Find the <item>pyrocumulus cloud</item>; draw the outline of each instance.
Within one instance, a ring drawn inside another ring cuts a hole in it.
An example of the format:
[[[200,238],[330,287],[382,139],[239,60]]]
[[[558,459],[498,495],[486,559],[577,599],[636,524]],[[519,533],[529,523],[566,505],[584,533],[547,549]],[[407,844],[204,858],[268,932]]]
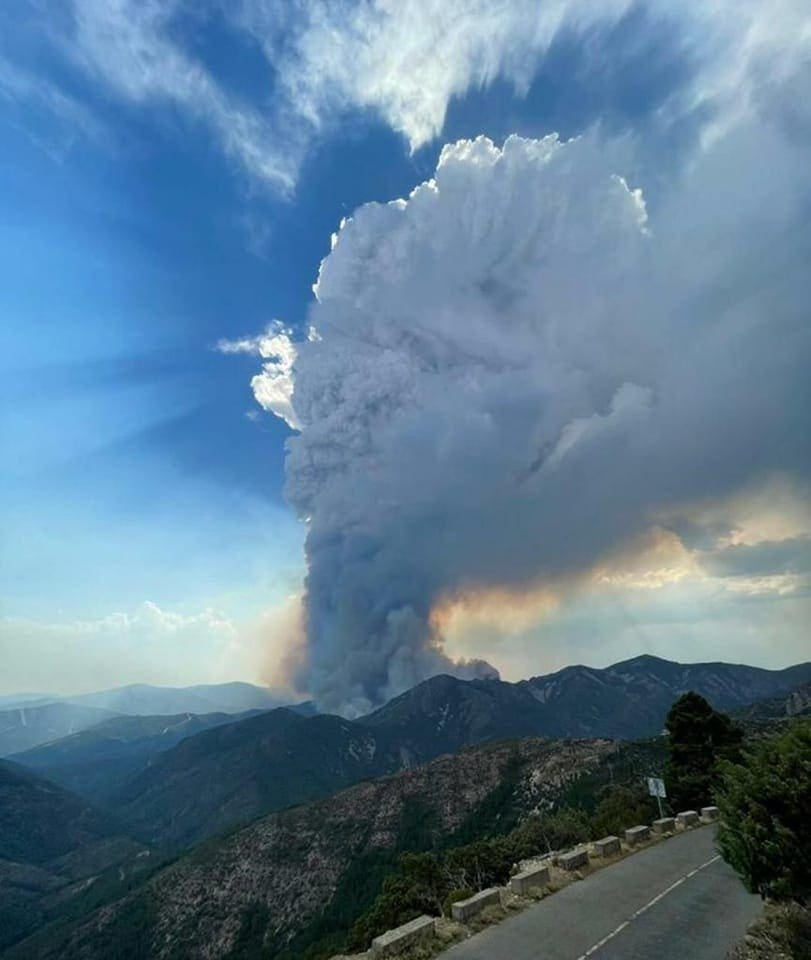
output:
[[[323,708],[358,713],[442,669],[468,675],[489,670],[484,663],[453,664],[444,654],[430,611],[449,597],[491,587],[516,588],[580,571],[650,528],[666,507],[730,493],[760,473],[795,470],[807,463],[807,443],[796,443],[803,423],[803,359],[808,334],[789,286],[777,300],[753,273],[754,294],[737,275],[754,246],[745,229],[762,214],[762,199],[752,193],[737,211],[743,235],[732,234],[723,254],[713,244],[713,164],[650,222],[642,193],[618,175],[596,135],[563,143],[551,135],[539,141],[510,137],[500,149],[484,137],[445,146],[434,178],[416,188],[406,200],[364,206],[342,224],[317,279],[309,338],[295,344],[277,327],[271,357],[253,384],[259,401],[301,431],[288,442],[287,494],[308,525],[305,611],[308,641],[302,679]],[[785,229],[782,214],[768,229]]]

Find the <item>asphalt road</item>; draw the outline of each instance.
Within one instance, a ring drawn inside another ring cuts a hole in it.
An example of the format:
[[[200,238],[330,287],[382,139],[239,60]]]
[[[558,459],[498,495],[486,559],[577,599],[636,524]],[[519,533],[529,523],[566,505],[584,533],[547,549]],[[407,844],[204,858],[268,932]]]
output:
[[[747,893],[734,873],[718,856],[714,844],[714,827],[701,827],[657,844],[567,887],[531,907],[449,949],[442,960],[625,960],[723,960],[729,947],[743,936],[749,923],[760,913],[760,899]]]

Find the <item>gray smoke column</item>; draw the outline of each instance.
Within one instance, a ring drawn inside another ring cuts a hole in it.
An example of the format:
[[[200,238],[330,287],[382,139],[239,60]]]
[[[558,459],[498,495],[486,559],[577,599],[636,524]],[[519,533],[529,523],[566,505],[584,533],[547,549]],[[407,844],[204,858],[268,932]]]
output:
[[[798,357],[779,349],[760,371],[761,333],[752,328],[741,346],[752,365],[730,358],[728,333],[741,320],[733,303],[714,313],[696,307],[694,289],[706,266],[675,239],[680,210],[662,211],[661,235],[649,229],[643,196],[615,174],[594,137],[562,143],[553,135],[538,141],[510,137],[500,149],[484,138],[445,146],[434,178],[416,188],[407,200],[364,206],[343,223],[319,272],[308,340],[296,344],[278,327],[259,343],[266,365],[253,382],[258,399],[299,431],[288,443],[286,495],[308,524],[306,602],[307,653],[303,681],[324,709],[357,714],[440,670],[466,675],[493,672],[485,663],[451,664],[431,623],[431,611],[443,597],[492,585],[521,589],[542,577],[574,574],[648,528],[660,507],[723,493],[752,478],[751,431],[756,431],[763,470],[792,467],[785,438],[797,425],[775,419],[800,395]],[[780,384],[752,404],[747,380],[758,374]]]

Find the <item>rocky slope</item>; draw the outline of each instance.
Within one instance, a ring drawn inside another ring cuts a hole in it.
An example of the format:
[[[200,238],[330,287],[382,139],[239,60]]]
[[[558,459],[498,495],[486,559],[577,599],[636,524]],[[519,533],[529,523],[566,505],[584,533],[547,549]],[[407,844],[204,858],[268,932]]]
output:
[[[134,955],[150,960],[190,957],[212,960],[229,956],[275,956],[346,885],[363,884],[367,870],[383,853],[400,847],[404,831],[415,830],[450,837],[502,782],[511,760],[515,771],[514,794],[523,811],[542,807],[559,796],[577,778],[594,770],[618,748],[605,740],[559,743],[529,738],[516,744],[489,745],[441,758],[426,766],[355,786],[325,799],[268,816],[222,839],[205,845],[159,873],[142,890],[102,909],[64,934],[46,933],[9,954],[13,959],[25,956],[25,948],[42,960],[102,960],[110,946],[128,932]],[[248,953],[239,949],[250,942]]]
[[[811,682],[802,685],[786,694],[782,694],[762,700],[736,711],[734,718],[745,725],[770,725],[777,723],[784,722],[793,718],[811,715]]]
[[[211,729],[189,738],[163,754],[131,781],[127,782],[111,800],[120,817],[145,841],[174,848],[188,845],[267,812],[328,794],[358,781],[400,769],[408,760],[387,732],[376,731],[338,717],[323,715],[308,718],[283,707],[242,721]]]

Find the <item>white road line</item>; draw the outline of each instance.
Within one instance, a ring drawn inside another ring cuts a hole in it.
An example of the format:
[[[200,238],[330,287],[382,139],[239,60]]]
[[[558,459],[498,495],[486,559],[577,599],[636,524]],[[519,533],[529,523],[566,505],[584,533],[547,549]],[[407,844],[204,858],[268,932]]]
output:
[[[577,960],[585,960],[624,930],[633,921],[638,918],[672,891],[704,869],[720,859],[720,855],[716,855],[679,879],[635,912],[626,920],[611,932],[583,953]]]

